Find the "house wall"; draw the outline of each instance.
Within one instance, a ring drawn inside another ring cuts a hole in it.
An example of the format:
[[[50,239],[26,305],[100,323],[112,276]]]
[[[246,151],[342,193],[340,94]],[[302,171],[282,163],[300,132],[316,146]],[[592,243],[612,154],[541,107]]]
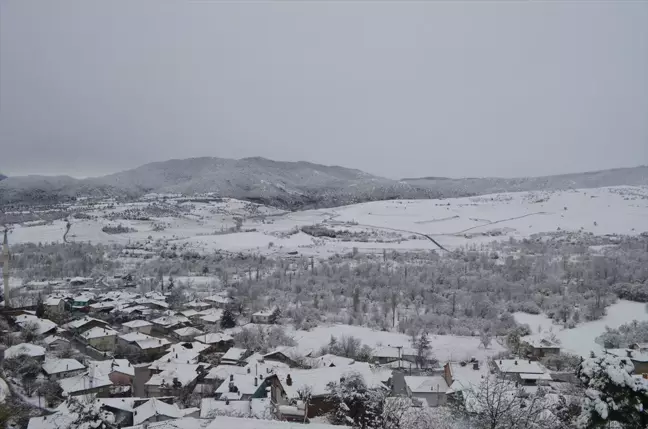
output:
[[[62,340],[57,340],[47,345],[47,349],[52,351],[64,349],[70,345],[69,343]]]
[[[115,349],[116,341],[116,336],[112,335],[113,336],[106,336],[97,338],[93,338],[88,340],[88,344],[100,351],[112,351]]]
[[[131,376],[115,371],[114,371],[108,375],[111,382],[115,385],[124,386],[128,386],[132,385],[133,379]]]
[[[641,374],[648,373],[648,362],[642,362],[631,360],[634,365],[634,374]]]
[[[82,373],[86,370],[84,369],[78,369],[80,370],[69,371],[48,375],[48,379],[53,380],[59,380],[64,378],[68,378]]]
[[[253,323],[268,324],[270,321],[270,316],[260,315],[252,315],[252,321]]]
[[[531,354],[533,357],[540,358],[547,356],[554,355],[558,355],[560,352],[560,348],[537,348],[531,347]]]
[[[445,392],[416,392],[411,394],[412,398],[417,398],[423,400],[427,402],[428,406],[432,407],[436,407],[444,405],[447,403],[447,396]]]

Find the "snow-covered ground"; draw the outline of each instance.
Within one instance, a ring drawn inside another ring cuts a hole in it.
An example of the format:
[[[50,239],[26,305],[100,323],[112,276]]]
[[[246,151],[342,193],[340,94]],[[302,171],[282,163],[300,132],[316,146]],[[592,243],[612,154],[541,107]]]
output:
[[[618,302],[608,307],[606,316],[600,320],[580,324],[574,329],[565,329],[559,325],[553,324],[551,319],[543,315],[535,315],[524,313],[514,313],[514,317],[517,322],[529,325],[534,334],[553,332],[560,341],[563,351],[581,356],[588,357],[591,351],[598,353],[603,351],[603,347],[594,340],[604,332],[606,327],[616,328],[623,324],[628,323],[634,320],[641,321],[648,321],[648,313],[646,309],[646,304],[622,300]]]
[[[379,346],[390,347],[400,346],[405,347],[411,347],[410,337],[404,334],[373,330],[367,327],[347,325],[333,325],[329,326],[320,326],[308,331],[287,331],[296,340],[298,350],[303,353],[310,351],[318,352],[322,347],[329,343],[331,337],[351,336],[359,338],[362,342],[374,348]],[[502,346],[493,340],[488,350],[481,346],[479,337],[467,337],[447,335],[429,335],[432,355],[441,362],[466,360],[474,357],[479,360],[483,360],[504,350]]]
[[[140,220],[107,219],[115,213],[146,208],[149,202],[117,205],[113,208],[86,208],[92,219],[73,219],[68,240],[153,246],[158,238],[184,248],[204,252],[219,250],[273,254],[295,253],[326,256],[336,253],[347,252],[355,248],[369,252],[380,252],[384,249],[413,250],[437,249],[436,245],[420,234],[429,234],[446,248],[526,237],[538,233],[561,231],[582,231],[597,234],[638,234],[648,230],[648,187],[612,187],[605,188],[548,192],[521,192],[439,200],[396,200],[365,203],[328,209],[288,212],[231,199],[206,203],[189,203],[182,199],[166,202],[167,207],[178,207],[179,214]],[[65,221],[56,221],[50,224],[32,226],[16,225],[11,234],[11,242],[61,242],[65,231]],[[319,225],[335,231],[348,230],[353,234],[344,238],[314,237],[296,230],[302,226]],[[103,226],[118,224],[137,231],[110,235],[102,231]],[[231,232],[237,217],[244,219],[240,232]],[[358,234],[365,234],[367,241],[358,241]]]

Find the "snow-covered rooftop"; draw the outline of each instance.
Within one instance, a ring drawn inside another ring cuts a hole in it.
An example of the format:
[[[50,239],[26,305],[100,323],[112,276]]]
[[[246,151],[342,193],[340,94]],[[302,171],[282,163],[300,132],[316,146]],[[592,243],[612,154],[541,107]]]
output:
[[[623,358],[629,358],[634,361],[639,362],[648,362],[648,352],[643,352],[639,350],[627,349],[605,349],[606,353],[614,355]]]
[[[133,365],[126,359],[113,359],[111,360],[96,361],[94,360],[88,361],[88,367],[90,371],[94,371],[95,374],[108,375],[114,372],[118,372],[126,375],[133,376],[135,375],[135,369]]]
[[[118,337],[122,340],[129,343],[134,343],[138,341],[144,341],[156,338],[140,332],[129,332],[131,333],[121,335]]]
[[[246,400],[238,401],[230,401],[218,400],[214,398],[205,398],[201,400],[200,411],[200,417],[204,419],[207,418],[212,418],[221,415],[244,417],[250,417],[252,412],[251,407],[251,401]]]
[[[102,320],[94,318],[87,316],[84,317],[73,321],[68,323],[69,324],[64,325],[64,328],[68,328],[77,329],[84,326],[85,325],[92,322],[97,322],[106,325],[108,325],[108,323]]]
[[[183,417],[183,414],[177,405],[173,404],[168,404],[155,398],[153,398],[143,404],[135,408],[133,415],[133,421],[135,425],[138,425],[153,417],[163,416],[174,419]]]
[[[173,386],[173,380],[176,379],[184,386],[185,386],[194,380],[198,375],[197,370],[199,366],[208,367],[208,364],[171,364],[161,372],[153,375],[149,381],[144,384],[149,385],[154,385],[158,386],[164,384],[169,386]]]
[[[119,335],[119,333],[111,328],[99,327],[94,327],[86,331],[81,334],[82,337],[87,340],[91,339],[115,336]]]
[[[175,334],[181,337],[188,336],[193,336],[193,337],[204,334],[204,332],[194,327],[185,327],[173,331]]]
[[[15,317],[16,323],[22,328],[27,327],[25,326],[32,325],[36,327],[35,335],[42,335],[55,329],[59,326],[57,324],[48,319],[42,319],[36,316],[27,314],[23,314]]]
[[[448,392],[449,388],[444,377],[438,375],[434,376],[405,376],[405,382],[409,390],[414,393]]]
[[[22,343],[10,347],[5,350],[4,355],[5,358],[14,358],[18,357],[22,355],[26,355],[32,357],[37,357],[44,356],[46,352],[45,348],[34,344],[28,343]]]
[[[127,322],[126,322],[121,325],[131,328],[139,328],[143,327],[152,326],[152,323],[148,321],[144,320],[135,320]]]
[[[61,337],[53,335],[49,335],[51,336],[48,336],[43,339],[43,343],[49,346],[51,344],[57,341],[61,341],[64,342],[69,343],[69,341]]]
[[[160,338],[150,337],[152,338],[141,340],[136,340],[135,342],[140,349],[145,350],[159,348],[164,347],[172,343],[165,338]]]
[[[495,359],[494,363],[501,373],[518,373],[539,374],[547,372],[538,362],[529,360],[519,359],[513,359],[499,360]]]
[[[221,361],[227,360],[228,361],[240,361],[247,351],[246,349],[232,347],[221,357]]]
[[[194,340],[206,344],[215,344],[221,342],[233,341],[233,337],[231,335],[222,333],[206,333],[208,334],[201,335],[194,338]]]
[[[67,358],[61,359],[46,359],[42,366],[43,371],[47,374],[51,375],[71,371],[80,370],[86,368],[83,364],[76,360]]]
[[[186,323],[190,322],[188,318],[180,315],[173,316],[163,316],[152,320],[152,323],[162,326],[168,327],[177,325],[182,323]]]
[[[87,372],[86,373],[63,379],[57,380],[65,395],[74,395],[74,393],[82,392],[88,390],[112,385],[112,384],[107,375],[99,374],[91,374]]]

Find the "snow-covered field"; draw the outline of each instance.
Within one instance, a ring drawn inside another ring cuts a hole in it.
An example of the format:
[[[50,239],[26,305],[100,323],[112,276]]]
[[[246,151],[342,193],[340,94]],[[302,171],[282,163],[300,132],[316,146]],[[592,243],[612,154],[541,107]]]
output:
[[[613,187],[605,188],[548,192],[528,192],[495,194],[476,197],[436,200],[400,200],[372,202],[328,209],[288,212],[231,199],[215,202],[164,201],[164,205],[185,208],[180,214],[141,220],[107,219],[117,213],[145,208],[151,203],[146,201],[107,208],[79,207],[93,219],[73,219],[68,241],[89,241],[95,243],[115,243],[154,247],[157,239],[165,240],[183,249],[204,252],[219,250],[273,254],[296,252],[300,254],[326,256],[356,249],[369,252],[380,252],[384,249],[411,250],[437,249],[436,245],[420,234],[428,234],[448,249],[466,245],[528,237],[533,234],[561,231],[585,231],[596,235],[615,234],[637,234],[648,231],[648,187]],[[32,226],[16,225],[11,234],[11,242],[61,242],[65,231],[65,221],[55,221],[49,224]],[[349,231],[335,238],[315,237],[298,231],[299,227],[317,225],[339,232]],[[119,224],[137,231],[118,234],[107,234],[101,227]],[[236,217],[243,219],[240,232],[233,231]]]
[[[303,353],[310,351],[318,351],[329,342],[331,337],[351,336],[359,338],[363,343],[373,347],[411,347],[410,337],[406,335],[397,333],[373,330],[367,327],[346,325],[332,325],[330,326],[320,326],[308,331],[291,331],[287,332],[296,340],[298,350]],[[474,357],[479,360],[483,360],[504,350],[502,346],[493,340],[488,349],[483,348],[478,337],[466,337],[447,335],[429,335],[432,355],[441,362],[466,360]]]
[[[648,313],[645,308],[647,304],[622,300],[607,308],[607,314],[603,319],[595,321],[583,323],[572,329],[565,329],[559,325],[553,324],[552,320],[543,315],[536,315],[524,313],[514,313],[515,320],[520,323],[529,325],[534,334],[552,332],[560,340],[562,349],[566,352],[581,356],[588,357],[591,351],[598,353],[603,351],[603,347],[594,340],[604,332],[606,327],[617,328],[621,325],[635,320],[640,321],[648,321]]]

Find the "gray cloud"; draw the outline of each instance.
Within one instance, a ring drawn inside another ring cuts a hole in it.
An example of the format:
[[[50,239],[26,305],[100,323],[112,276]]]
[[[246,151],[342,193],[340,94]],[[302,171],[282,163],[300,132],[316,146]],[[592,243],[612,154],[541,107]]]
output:
[[[12,174],[39,173],[85,176],[103,174],[151,161],[194,156],[246,157],[263,156],[280,160],[302,160],[355,167],[389,177],[422,176],[537,175],[635,165],[648,162],[648,2],[266,2],[56,1],[5,0],[0,7],[0,171]]]

